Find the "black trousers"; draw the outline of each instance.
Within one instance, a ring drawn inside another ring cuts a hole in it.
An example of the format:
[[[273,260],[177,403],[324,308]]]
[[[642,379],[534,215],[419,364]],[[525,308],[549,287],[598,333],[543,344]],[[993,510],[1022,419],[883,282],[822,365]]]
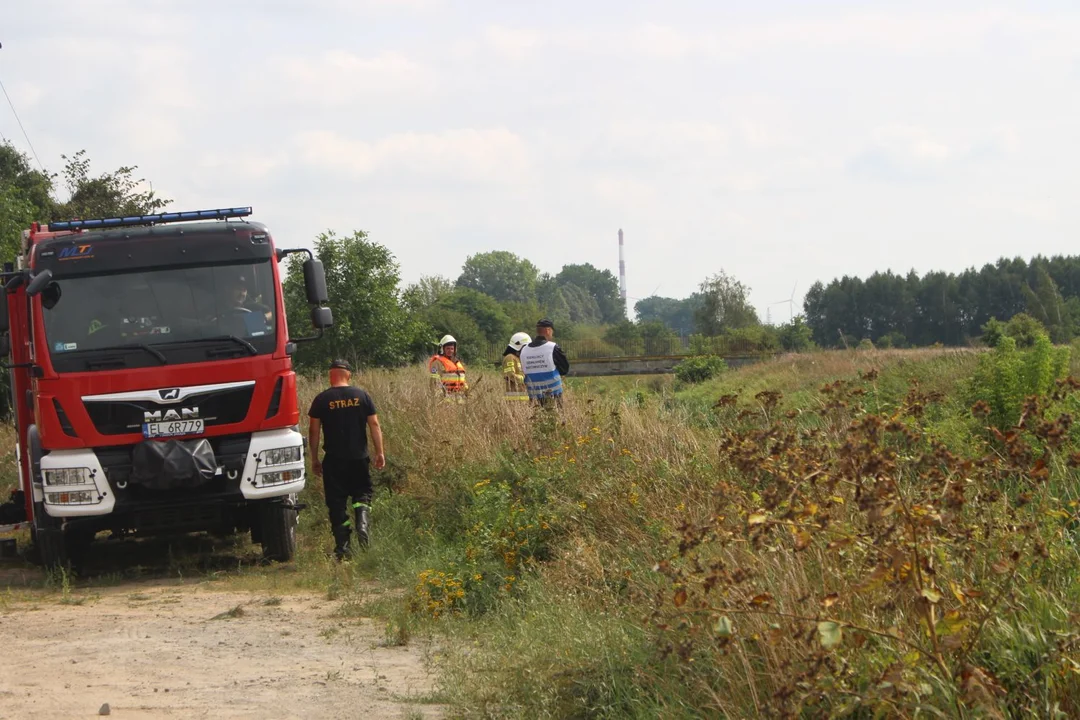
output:
[[[343,536],[348,538],[352,523],[349,511],[349,497],[355,503],[370,505],[373,493],[370,471],[370,458],[354,459],[326,456],[323,460],[323,476],[325,501],[328,509],[331,526],[336,537]]]

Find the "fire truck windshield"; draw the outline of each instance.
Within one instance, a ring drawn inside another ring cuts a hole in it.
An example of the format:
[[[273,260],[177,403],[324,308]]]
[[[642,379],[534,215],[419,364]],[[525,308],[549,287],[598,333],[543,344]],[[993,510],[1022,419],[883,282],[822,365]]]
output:
[[[275,284],[269,259],[242,264],[153,269],[60,278],[42,293],[47,346],[57,372],[76,372],[204,361],[238,355],[272,352],[276,344],[275,317]]]

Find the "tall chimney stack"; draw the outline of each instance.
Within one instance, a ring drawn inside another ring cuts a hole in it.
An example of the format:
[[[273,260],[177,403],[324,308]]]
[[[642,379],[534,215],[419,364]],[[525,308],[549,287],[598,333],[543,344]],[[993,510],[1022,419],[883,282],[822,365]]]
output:
[[[618,229],[619,251],[619,269],[620,291],[620,296],[625,308],[627,304],[627,292],[624,253],[624,242],[622,229]],[[627,307],[627,313],[629,316],[629,310]]]

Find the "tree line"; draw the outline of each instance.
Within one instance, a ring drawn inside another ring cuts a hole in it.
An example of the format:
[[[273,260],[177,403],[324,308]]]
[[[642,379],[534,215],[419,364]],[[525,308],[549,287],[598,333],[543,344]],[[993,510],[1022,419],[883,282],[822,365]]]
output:
[[[905,275],[878,271],[866,279],[845,276],[825,284],[817,282],[809,289],[804,302],[805,319],[816,343],[826,347],[850,346],[866,339],[878,346],[964,345],[982,337],[990,321],[1006,321],[1023,312],[1044,326],[1053,342],[1069,342],[1080,333],[1080,257],[1056,256],[1048,258],[1037,256],[1030,261],[1002,258],[979,269],[970,268],[960,273],[932,272],[920,276],[913,271]]]

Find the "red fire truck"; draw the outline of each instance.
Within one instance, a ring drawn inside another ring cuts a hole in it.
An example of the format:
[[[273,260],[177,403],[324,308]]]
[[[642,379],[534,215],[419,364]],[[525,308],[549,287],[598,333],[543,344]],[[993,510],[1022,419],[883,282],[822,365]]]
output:
[[[47,567],[80,562],[94,536],[104,530],[121,537],[209,531],[222,533],[249,532],[268,559],[284,561],[294,556],[299,492],[306,484],[296,382],[291,360],[297,343],[317,339],[332,322],[323,267],[307,249],[277,249],[266,225],[246,219],[252,208],[227,209],[55,222],[25,230],[19,258],[6,268],[0,311],[0,357],[9,356],[11,402],[17,427],[18,487],[0,513],[0,524],[27,523],[40,558]],[[303,277],[315,333],[309,337],[288,337],[280,264],[287,255],[306,252]]]

